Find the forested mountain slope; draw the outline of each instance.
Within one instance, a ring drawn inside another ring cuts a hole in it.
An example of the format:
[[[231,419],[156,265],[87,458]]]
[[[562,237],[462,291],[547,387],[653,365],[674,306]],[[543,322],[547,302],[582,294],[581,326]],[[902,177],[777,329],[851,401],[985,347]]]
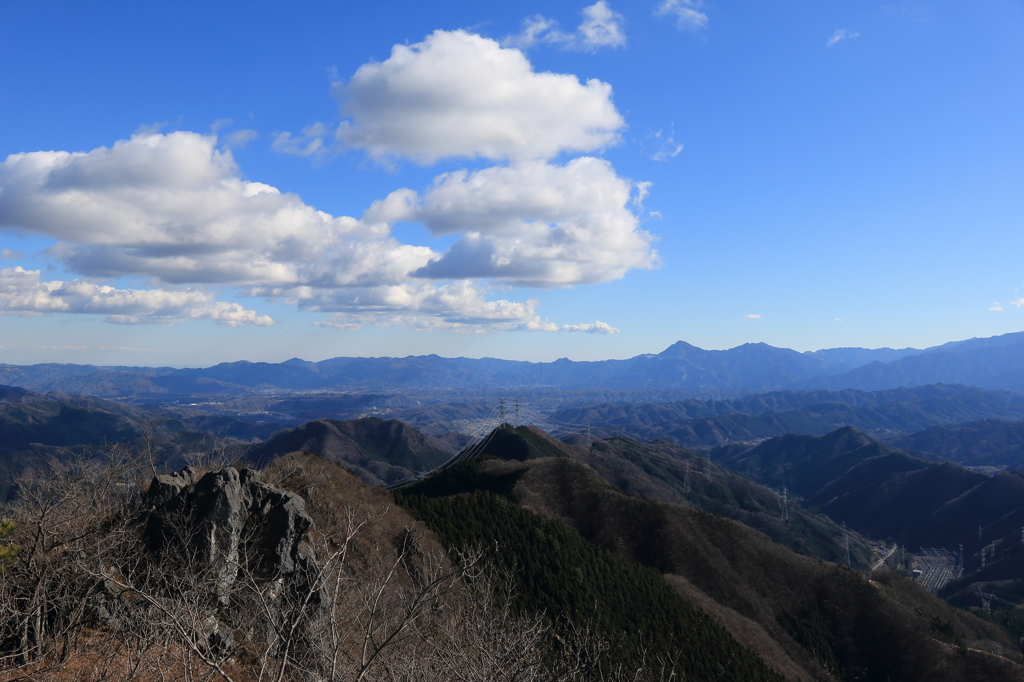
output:
[[[594,470],[566,456],[518,461],[490,459],[466,463],[404,491],[398,501],[433,528],[447,545],[522,537],[523,522],[506,521],[502,499],[566,524],[586,539],[616,555],[658,569],[678,593],[698,601],[744,645],[760,653],[777,670],[793,678],[811,680],[826,670],[842,679],[890,679],[913,680],[1012,679],[1020,670],[982,654],[965,656],[955,654],[957,641],[970,642],[967,648],[992,647],[981,640],[1001,636],[973,616],[956,611],[903,578],[891,573],[877,574],[873,582],[845,568],[796,555],[758,532],[715,514],[625,495],[609,486]],[[527,585],[544,584],[525,567],[521,570]]]
[[[1006,471],[995,476],[972,471],[950,462],[940,464],[926,461],[879,443],[851,427],[843,427],[823,436],[788,435],[767,440],[755,446],[728,445],[713,452],[714,460],[768,485],[788,487],[810,510],[818,511],[872,538],[889,538],[910,547],[943,547],[956,552],[961,544],[965,549],[964,566],[968,573],[981,569],[981,550],[993,542],[1004,555],[1021,551],[1021,529],[1024,525],[1024,474]]]
[[[1003,467],[1020,470],[1024,465],[1024,421],[1007,421],[1003,419],[988,419],[979,421],[936,426],[913,433],[886,439],[887,443],[897,448],[926,452],[938,458],[952,460],[963,465]]]

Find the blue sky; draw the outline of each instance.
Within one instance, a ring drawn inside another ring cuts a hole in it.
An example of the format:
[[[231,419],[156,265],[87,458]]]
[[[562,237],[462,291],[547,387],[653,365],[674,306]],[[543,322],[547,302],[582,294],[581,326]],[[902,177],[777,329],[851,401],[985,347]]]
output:
[[[0,0],[0,355],[12,365],[40,362],[194,366],[224,361],[424,354],[540,360],[621,358],[661,350],[680,338],[707,349],[758,341],[803,350],[842,346],[913,347],[1024,330],[1024,2],[717,2],[692,0],[580,3],[76,3]]]

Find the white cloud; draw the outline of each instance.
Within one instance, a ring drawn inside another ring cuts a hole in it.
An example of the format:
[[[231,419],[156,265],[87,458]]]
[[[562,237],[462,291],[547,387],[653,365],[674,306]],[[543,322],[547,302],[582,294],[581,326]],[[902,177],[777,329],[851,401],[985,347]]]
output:
[[[832,36],[827,42],[827,46],[830,47],[843,40],[852,39],[859,37],[859,32],[852,32],[846,29],[837,29]]]
[[[484,296],[486,291],[475,283],[463,280],[439,286],[424,281],[412,281],[405,284],[371,289],[357,289],[322,292],[306,303],[315,311],[335,313],[332,317],[317,324],[344,329],[357,328],[367,323],[383,326],[396,326],[427,330],[442,329],[473,332],[483,329],[506,331],[518,330],[541,331],[557,331],[557,326],[540,318],[535,312],[540,303],[535,299],[524,302],[487,301]]]
[[[249,129],[243,129],[232,132],[221,139],[222,146],[227,149],[238,149],[242,148],[252,141],[257,139],[258,135],[257,131]]]
[[[278,133],[275,138],[270,148],[283,153],[301,156],[323,155],[329,148],[326,139],[331,135],[324,124],[318,122],[304,127],[299,136],[294,136],[289,132]]]
[[[640,229],[637,217],[627,208],[634,188],[638,199],[647,191],[648,183],[634,184],[617,176],[608,161],[591,157],[581,157],[561,166],[542,161],[526,162],[472,172],[462,171],[440,175],[422,198],[404,189],[369,209],[366,218],[421,221],[434,234],[464,234],[446,253],[413,274],[422,277],[443,279],[494,278],[511,285],[546,288],[605,282],[620,278],[630,269],[655,267],[658,257],[651,247],[652,236]]]
[[[704,3],[700,0],[662,0],[655,11],[655,16],[672,16],[676,18],[677,25],[680,30],[698,31],[707,27],[708,17],[702,10]]]
[[[142,276],[173,284],[185,283],[247,285],[311,283],[319,280],[344,283],[359,280],[388,281],[426,263],[434,253],[422,247],[407,247],[388,239],[387,225],[368,225],[349,217],[336,218],[306,205],[296,196],[261,183],[242,181],[229,152],[218,151],[215,137],[179,131],[165,135],[140,135],[88,153],[44,152],[11,155],[0,166],[0,227],[28,230],[60,240],[49,252],[75,271],[89,277]]]
[[[648,134],[648,142],[644,146],[654,150],[650,154],[650,159],[654,161],[666,161],[679,155],[684,150],[684,145],[677,142],[674,138],[674,128],[665,136],[661,130]]]
[[[25,270],[20,267],[0,269],[0,310],[7,312],[38,313],[56,312],[107,315],[108,321],[119,323],[159,322],[170,323],[188,319],[207,319],[231,326],[250,324],[263,326],[275,323],[269,316],[262,316],[235,303],[217,302],[209,292],[123,289],[100,285],[84,280],[42,282],[40,270]]]
[[[426,165],[443,158],[458,157],[523,160],[551,158],[564,151],[589,152],[617,143],[624,121],[611,100],[611,86],[593,78],[584,84],[572,75],[536,72],[519,49],[504,48],[495,41],[459,30],[434,32],[419,44],[394,46],[389,60],[362,65],[348,82],[334,87],[344,115],[351,118],[337,129],[337,138],[347,146],[361,148],[382,161],[404,156]]]
[[[559,326],[537,317],[537,301],[487,300],[492,285],[554,287],[613,280],[634,267],[653,267],[658,259],[628,204],[647,187],[618,177],[606,161],[585,156],[560,166],[539,160],[439,176],[423,196],[404,188],[373,204],[360,219],[326,214],[271,186],[242,179],[229,150],[218,149],[216,136],[177,131],[166,135],[146,133],[86,153],[40,152],[11,155],[0,164],[0,228],[33,233],[57,240],[47,253],[84,279],[43,283],[39,272],[11,269],[1,309],[28,314],[51,312],[97,313],[119,322],[165,322],[189,318],[210,319],[229,324],[265,324],[271,320],[237,304],[214,301],[213,289],[269,299],[335,315],[333,324],[400,324],[422,328],[558,330]],[[463,234],[447,253],[401,243],[390,234],[390,223],[398,220],[422,221],[434,234]],[[140,288],[122,289],[109,284],[122,276],[142,281]]]
[[[612,334],[619,333],[620,330],[600,321],[597,321],[591,324],[565,325],[559,328],[560,331],[593,333],[604,334]]]
[[[1002,311],[1003,309],[1000,303],[1001,302],[993,302],[992,306],[988,309],[991,311]],[[1011,302],[1011,304],[1015,305],[1019,305],[1020,304]]]
[[[626,36],[621,24],[622,16],[613,11],[605,0],[600,0],[593,5],[586,7],[582,10],[584,20],[574,33],[567,33],[558,29],[558,22],[539,15],[531,16],[523,22],[523,29],[519,34],[507,37],[502,45],[526,49],[538,44],[552,44],[564,49],[591,52],[603,47],[623,47],[626,43]]]
[[[1011,301],[1010,304],[1018,308],[1024,306],[1024,298],[1021,298],[1015,301]]]
[[[593,5],[587,7],[583,9],[584,20],[577,30],[577,34],[581,36],[583,45],[592,50],[602,47],[623,47],[626,42],[625,34],[621,26],[622,16],[612,10],[604,0],[600,0]]]
[[[22,253],[11,249],[3,248],[0,252],[0,257],[4,260],[20,260],[24,257]]]
[[[636,190],[631,202],[638,210],[643,211],[643,202],[649,194],[650,188],[654,183],[650,181],[636,182],[634,186]]]
[[[837,317],[838,318],[834,318],[834,321],[839,322],[843,322],[843,320],[842,319]]]
[[[744,316],[744,319],[753,319],[757,320],[762,319],[762,315],[758,314],[748,314]]]

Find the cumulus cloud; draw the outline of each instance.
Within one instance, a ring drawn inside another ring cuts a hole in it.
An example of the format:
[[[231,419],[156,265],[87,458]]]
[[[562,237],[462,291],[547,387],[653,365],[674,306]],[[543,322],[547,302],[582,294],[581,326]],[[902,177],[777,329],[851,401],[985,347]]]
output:
[[[249,324],[264,326],[275,323],[271,318],[246,309],[237,303],[217,302],[211,293],[196,291],[179,291],[123,289],[100,285],[84,280],[42,282],[40,270],[26,270],[20,267],[0,269],[0,310],[7,312],[32,313],[47,313],[56,312],[105,315],[110,322],[133,324],[144,322],[156,322],[171,323],[188,319],[206,319],[230,326]]]
[[[859,32],[852,32],[846,29],[837,29],[832,36],[827,42],[827,46],[830,47],[843,40],[852,39],[859,37]]]
[[[23,258],[23,254],[17,251],[5,248],[0,251],[0,257],[4,260],[19,260]]]
[[[605,334],[612,334],[619,333],[620,330],[600,321],[597,321],[591,324],[568,325],[564,325],[558,330],[569,332],[579,332]]]
[[[1024,306],[1024,298],[1021,298],[1015,301],[1011,301],[1010,304],[1018,308]]]
[[[993,302],[991,307],[988,309],[991,311],[1002,311],[1003,309],[1000,303],[1001,302]],[[1012,303],[1011,301],[1011,304],[1018,305],[1017,303]]]
[[[384,283],[402,278],[412,268],[421,267],[435,255],[430,249],[402,245],[388,238],[388,225],[368,225],[354,218],[330,216],[305,204],[296,196],[261,183],[242,181],[229,152],[217,150],[215,137],[184,132],[141,135],[87,153],[43,152],[11,155],[0,166],[0,226],[28,230],[60,240],[49,252],[73,270],[89,277],[144,276],[168,283],[247,285],[317,283],[323,284]]]
[[[593,5],[584,8],[582,12],[584,19],[574,33],[568,33],[560,30],[557,22],[539,15],[535,15],[524,20],[522,30],[519,34],[505,38],[504,45],[525,49],[540,44],[551,44],[563,49],[593,52],[602,47],[623,47],[626,42],[626,36],[621,24],[622,17],[611,9],[607,2],[601,0]]]
[[[702,11],[704,4],[701,0],[662,0],[655,11],[655,16],[671,16],[676,18],[677,27],[681,30],[698,31],[706,28],[708,21],[707,15]]]
[[[608,281],[635,267],[652,267],[658,258],[627,205],[645,187],[618,177],[606,161],[584,156],[561,166],[540,160],[440,175],[422,196],[410,189],[399,190],[371,205],[362,218],[334,217],[268,185],[242,179],[229,150],[218,149],[216,136],[176,131],[168,134],[144,133],[86,153],[46,152],[15,154],[0,163],[0,228],[31,232],[58,240],[46,252],[83,279],[43,282],[39,272],[10,268],[1,309],[29,314],[53,312],[99,313],[119,322],[164,322],[190,318],[209,319],[228,324],[267,324],[270,319],[238,305],[216,301],[209,290],[229,288],[245,296],[260,297],[334,315],[329,325],[398,324],[423,328],[558,330],[558,326],[537,316],[537,301],[488,300],[491,285],[553,287]],[[420,221],[436,235],[463,235],[447,253],[399,242],[390,233],[390,224],[398,220]],[[147,288],[119,289],[108,283],[124,276],[141,280]]]
[[[442,158],[461,157],[506,160],[549,159],[563,152],[590,152],[617,143],[624,121],[611,100],[611,86],[593,78],[582,84],[574,75],[536,72],[521,51],[468,32],[438,30],[416,45],[395,45],[388,60],[363,64],[348,82],[336,84],[334,92],[347,119],[337,130],[336,136],[345,146],[364,149],[370,156],[385,161],[401,156],[428,165]]]
[[[368,209],[366,218],[422,222],[434,235],[459,234],[463,235],[444,255],[414,272],[415,276],[438,279],[493,278],[513,286],[558,287],[605,282],[620,278],[631,268],[652,268],[657,262],[650,235],[639,228],[638,218],[628,209],[632,194],[641,199],[649,184],[635,184],[619,177],[606,160],[583,156],[561,166],[542,161],[526,162],[472,172],[461,171],[440,175],[423,197],[404,189]]]
[[[762,319],[762,315],[758,314],[748,314],[744,316],[744,319],[753,319],[757,320]]]

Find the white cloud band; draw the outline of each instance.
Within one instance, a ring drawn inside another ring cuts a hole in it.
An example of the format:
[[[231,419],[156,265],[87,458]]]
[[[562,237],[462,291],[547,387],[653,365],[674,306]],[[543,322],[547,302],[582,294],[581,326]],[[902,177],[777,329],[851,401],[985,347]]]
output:
[[[404,188],[373,204],[361,219],[331,216],[267,185],[243,180],[229,152],[217,148],[217,137],[177,131],[169,134],[144,133],[86,153],[40,152],[11,155],[0,166],[0,229],[30,232],[57,240],[47,253],[87,279],[43,283],[39,271],[10,270],[1,308],[8,311],[101,313],[113,321],[162,322],[191,318],[209,319],[228,324],[268,324],[271,319],[235,304],[215,301],[207,287],[219,287],[371,322],[504,329],[559,329],[536,316],[537,302],[486,301],[487,286],[478,280],[494,280],[503,286],[560,287],[615,280],[632,268],[653,267],[658,261],[648,236],[628,207],[631,197],[647,188],[618,177],[606,161],[586,156],[562,165],[539,161],[440,175],[423,196]],[[447,253],[397,242],[389,232],[395,220],[421,221],[432,233],[463,235]],[[150,289],[124,289],[99,282],[126,277],[144,280]],[[183,285],[195,286],[197,291],[180,292]]]
[[[246,309],[237,303],[217,302],[209,292],[123,289],[100,285],[84,280],[41,282],[41,270],[24,270],[20,267],[0,269],[0,310],[7,312],[32,313],[44,313],[57,312],[108,315],[108,321],[129,324],[148,322],[171,323],[189,319],[206,319],[230,326],[249,324],[263,326],[275,323],[271,318]]]

